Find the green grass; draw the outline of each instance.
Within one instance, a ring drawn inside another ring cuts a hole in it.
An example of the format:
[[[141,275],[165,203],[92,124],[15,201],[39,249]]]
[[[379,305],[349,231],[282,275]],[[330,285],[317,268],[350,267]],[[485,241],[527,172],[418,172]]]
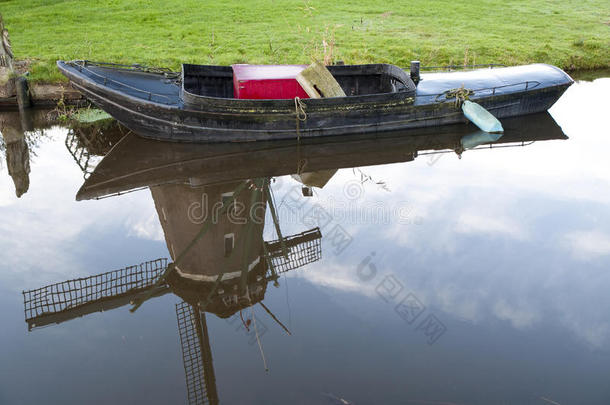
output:
[[[418,59],[425,65],[439,65],[455,63],[502,63],[511,65],[534,62],[545,62],[569,69],[610,68],[610,3],[606,0],[584,0],[577,3],[564,0],[497,1],[493,0],[406,0],[335,1],[237,0],[219,1],[183,0],[0,0],[0,11],[10,32],[14,52],[17,58],[31,60],[32,80],[54,82],[62,78],[55,67],[56,59],[84,59],[129,63],[141,63],[178,69],[182,62],[207,64],[256,63],[309,63],[313,55],[319,57],[323,54],[322,41],[334,39],[334,59],[352,63],[390,63],[407,67],[410,60]]]

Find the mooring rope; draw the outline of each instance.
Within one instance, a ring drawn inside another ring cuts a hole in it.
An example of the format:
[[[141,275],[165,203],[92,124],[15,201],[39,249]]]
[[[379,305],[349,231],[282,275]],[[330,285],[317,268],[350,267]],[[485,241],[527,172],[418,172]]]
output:
[[[295,118],[296,128],[297,140],[300,141],[300,122],[305,122],[307,119],[307,114],[305,110],[306,106],[297,95],[294,99],[295,107]]]
[[[451,89],[444,92],[436,96],[435,101],[439,101],[439,97],[440,98],[444,96],[444,100],[449,100],[455,98],[455,106],[459,108],[464,101],[469,99],[469,96],[473,95],[474,91],[470,89],[464,88],[464,84],[459,88]]]
[[[299,148],[297,151],[298,155],[298,159],[297,174],[300,175],[303,171],[307,165],[307,159],[301,159],[300,156],[300,147],[301,146],[297,145],[297,148]]]
[[[307,119],[307,114],[305,110],[306,106],[297,95],[294,99],[295,103],[295,113],[297,120],[297,124],[298,122],[299,121],[306,121]]]

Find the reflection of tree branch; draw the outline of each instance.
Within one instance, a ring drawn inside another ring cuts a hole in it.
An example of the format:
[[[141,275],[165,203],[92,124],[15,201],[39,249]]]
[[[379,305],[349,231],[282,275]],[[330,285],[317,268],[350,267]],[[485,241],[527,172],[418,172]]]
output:
[[[72,123],[66,136],[65,144],[69,152],[83,173],[85,178],[89,176],[100,161],[100,157],[105,156],[108,152],[118,141],[124,137],[128,130],[120,126],[117,121],[111,121],[100,124],[88,125],[79,125]]]
[[[37,130],[25,132],[25,138],[29,148],[30,153],[30,157],[37,157],[36,149],[38,149],[44,141],[48,140],[52,140],[52,136],[47,133],[45,129],[39,129]]]
[[[36,149],[40,147],[43,141],[52,139],[52,136],[48,134],[44,129],[40,129],[33,131],[29,131],[24,133],[25,139],[29,149],[30,157],[37,157]],[[6,150],[6,143],[4,137],[0,136],[0,151],[5,158]]]
[[[391,191],[387,185],[384,181],[376,181],[369,175],[365,173],[359,168],[353,168],[353,174],[357,176],[356,170],[357,170],[360,178],[359,180],[361,184],[368,183],[366,182],[371,182],[378,186],[381,189],[385,191],[390,192]]]

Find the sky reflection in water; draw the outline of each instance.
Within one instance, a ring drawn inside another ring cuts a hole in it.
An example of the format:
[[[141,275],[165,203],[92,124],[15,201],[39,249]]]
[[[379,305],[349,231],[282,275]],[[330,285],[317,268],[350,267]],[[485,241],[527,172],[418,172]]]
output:
[[[460,161],[455,154],[420,156],[411,162],[339,170],[295,215],[289,195],[299,183],[285,175],[272,185],[284,234],[298,233],[314,224],[322,228],[322,260],[282,276],[279,289],[268,287],[264,302],[293,333],[288,337],[257,305],[254,311],[267,330],[261,339],[270,371],[265,374],[258,347],[239,323],[207,315],[219,397],[223,403],[338,403],[340,397],[355,403],[545,404],[547,399],[560,403],[601,404],[610,402],[607,380],[610,370],[610,274],[610,172],[607,156],[610,122],[604,97],[610,90],[610,78],[574,84],[550,112],[570,140],[545,141],[518,148],[466,151]],[[18,200],[5,164],[0,172],[1,243],[0,300],[3,310],[0,337],[0,404],[51,403],[185,403],[186,393],[174,304],[181,300],[172,294],[146,302],[134,315],[126,307],[27,332],[21,292],[61,281],[100,273],[170,255],[149,190],[106,199],[76,202],[74,198],[84,178],[64,144],[66,129],[53,127],[32,156],[29,191]],[[340,253],[327,237],[338,224],[352,240]],[[421,306],[417,319],[397,313],[396,306],[406,297]],[[421,323],[432,315],[443,328],[443,333],[430,339]],[[328,225],[317,224],[307,215],[313,207],[323,208],[330,218]],[[263,239],[276,238],[268,213]],[[363,174],[384,184],[360,183]]]

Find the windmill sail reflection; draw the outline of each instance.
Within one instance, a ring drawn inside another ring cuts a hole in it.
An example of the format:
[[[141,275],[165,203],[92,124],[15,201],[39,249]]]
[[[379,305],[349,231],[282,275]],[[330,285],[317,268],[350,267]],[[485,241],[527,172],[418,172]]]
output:
[[[180,337],[187,388],[187,396],[189,404],[193,405],[206,404],[218,404],[218,398],[213,363],[205,313],[201,313],[197,308],[184,302],[176,304],[176,312]]]
[[[129,304],[139,295],[151,289],[155,281],[167,266],[167,259],[157,259],[142,264],[87,277],[69,280],[35,289],[22,292],[24,296],[25,316],[29,330],[55,323],[59,323],[95,312],[100,312],[120,307]],[[168,286],[161,286],[155,291],[155,295],[160,295],[169,291]]]

